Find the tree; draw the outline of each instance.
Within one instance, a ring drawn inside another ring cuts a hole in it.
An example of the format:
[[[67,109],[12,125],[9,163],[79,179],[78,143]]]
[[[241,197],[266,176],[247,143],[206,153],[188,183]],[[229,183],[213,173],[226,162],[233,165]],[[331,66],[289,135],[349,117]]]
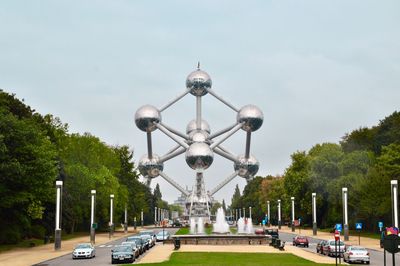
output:
[[[231,200],[231,208],[240,208],[241,206],[240,201],[241,195],[240,190],[238,184],[237,184],[235,188],[235,190]]]

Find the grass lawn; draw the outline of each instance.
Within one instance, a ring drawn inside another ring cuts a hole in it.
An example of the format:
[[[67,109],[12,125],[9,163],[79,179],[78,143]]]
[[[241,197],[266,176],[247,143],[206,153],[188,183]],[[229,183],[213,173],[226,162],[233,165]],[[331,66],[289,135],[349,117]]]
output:
[[[174,252],[171,256],[170,260],[162,263],[154,263],[146,264],[146,266],[150,266],[155,265],[159,266],[182,265],[202,265],[206,266],[229,265],[242,265],[257,266],[261,265],[274,266],[292,266],[296,265],[315,266],[326,266],[332,264],[318,264],[290,254],[277,254],[255,253],[236,253],[214,252]]]

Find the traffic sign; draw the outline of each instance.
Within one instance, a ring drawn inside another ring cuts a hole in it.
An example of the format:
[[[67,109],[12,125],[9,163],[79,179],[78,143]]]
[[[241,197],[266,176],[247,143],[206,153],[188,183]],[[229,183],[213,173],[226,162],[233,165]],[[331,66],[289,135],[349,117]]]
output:
[[[92,226],[93,229],[97,229],[98,227],[97,223],[93,223]]]
[[[379,221],[381,222],[378,222],[378,226],[381,230],[383,227],[383,222]]]
[[[362,223],[356,223],[356,230],[362,230]]]
[[[336,224],[335,227],[336,230],[340,232],[342,231],[342,224]]]
[[[391,234],[384,237],[383,246],[384,244],[384,249],[390,253],[397,253],[399,252],[400,238],[399,236],[395,234]]]
[[[335,229],[334,238],[335,236],[335,241],[339,241],[340,239],[340,231],[336,230]]]
[[[265,225],[266,224],[266,220],[264,220],[266,219],[262,220],[262,224]]]

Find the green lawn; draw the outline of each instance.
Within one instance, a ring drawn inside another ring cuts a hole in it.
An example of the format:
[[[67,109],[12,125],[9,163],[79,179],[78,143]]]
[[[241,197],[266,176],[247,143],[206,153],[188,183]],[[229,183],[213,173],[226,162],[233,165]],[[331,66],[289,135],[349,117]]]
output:
[[[261,265],[274,266],[291,266],[295,265],[326,266],[332,264],[317,264],[290,254],[278,254],[256,253],[242,253],[202,252],[174,252],[171,256],[170,260],[162,263],[154,263],[146,264],[146,266],[150,266],[155,265],[159,266],[182,265],[194,265],[198,266],[202,265],[206,266],[229,265],[240,265],[257,266]]]

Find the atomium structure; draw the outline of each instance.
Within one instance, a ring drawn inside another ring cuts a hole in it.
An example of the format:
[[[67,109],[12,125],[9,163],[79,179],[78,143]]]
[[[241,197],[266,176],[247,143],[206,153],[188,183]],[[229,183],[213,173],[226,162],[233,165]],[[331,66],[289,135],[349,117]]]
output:
[[[246,105],[239,109],[226,101],[212,90],[212,81],[209,75],[199,67],[187,76],[186,83],[186,91],[159,109],[151,105],[144,105],[135,112],[135,120],[136,126],[147,134],[147,147],[148,153],[141,158],[138,166],[139,170],[144,177],[149,187],[153,178],[160,176],[185,195],[189,206],[188,212],[190,217],[204,217],[210,219],[210,200],[212,196],[237,176],[244,178],[249,182],[259,170],[259,162],[250,152],[251,134],[262,126],[263,120],[263,113],[259,108],[253,105]],[[162,122],[162,112],[177,102],[188,94],[192,94],[196,99],[196,118],[187,124],[186,134],[172,128]],[[231,125],[212,133],[209,124],[202,117],[202,96],[211,95],[231,109],[236,113],[236,121]],[[191,192],[185,189],[163,172],[165,162],[185,152],[186,164],[196,172],[195,185]],[[205,170],[212,165],[215,153],[233,162],[233,173],[213,189],[206,192],[203,175]],[[153,153],[152,142],[152,132],[158,129],[178,144],[162,156]],[[221,144],[241,129],[246,132],[245,152],[241,155],[235,155]]]

